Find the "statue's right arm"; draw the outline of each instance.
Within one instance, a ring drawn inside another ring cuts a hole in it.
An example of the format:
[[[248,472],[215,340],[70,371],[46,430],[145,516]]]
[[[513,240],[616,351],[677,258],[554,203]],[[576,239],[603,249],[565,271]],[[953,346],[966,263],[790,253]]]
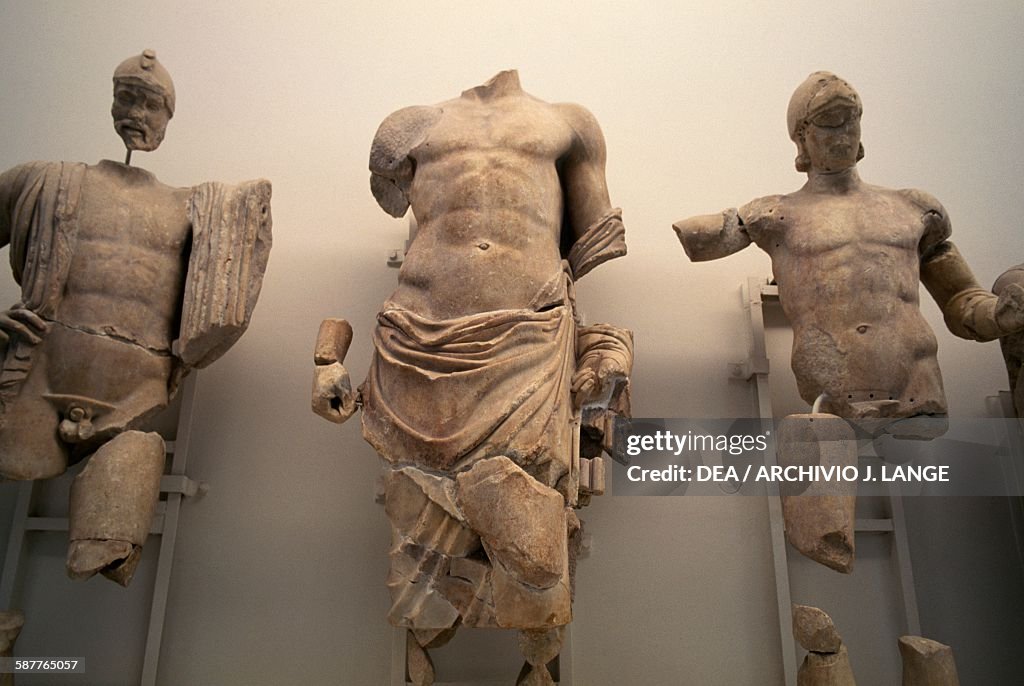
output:
[[[0,249],[10,243],[14,207],[22,184],[24,164],[0,174]]]
[[[0,248],[10,244],[14,209],[29,176],[40,163],[29,163],[12,168],[0,175]],[[49,325],[35,313],[23,307],[19,303],[6,310],[0,310],[0,347],[5,347],[12,334],[31,345],[37,345],[48,330]]]
[[[744,248],[752,242],[736,208],[730,208],[719,213],[695,216],[675,222],[672,226],[691,261],[704,261],[716,259],[730,255]]]
[[[441,116],[442,110],[436,107],[415,106],[402,109],[390,115],[380,125],[371,146],[369,165],[371,173],[371,190],[379,205],[390,215],[397,218],[403,217],[409,206],[409,191],[415,170],[415,163],[410,153],[424,141],[430,130]]]
[[[354,414],[358,406],[356,394],[353,390],[348,372],[342,364],[352,338],[352,328],[344,319],[326,319],[321,323],[314,352],[314,374],[312,392],[312,409],[314,413],[334,423],[343,423]]]
[[[776,230],[775,214],[784,196],[774,195],[755,199],[739,208],[731,208],[716,214],[695,216],[674,223],[673,227],[689,258],[693,261],[706,261],[728,256],[759,240],[766,232],[770,233]]]

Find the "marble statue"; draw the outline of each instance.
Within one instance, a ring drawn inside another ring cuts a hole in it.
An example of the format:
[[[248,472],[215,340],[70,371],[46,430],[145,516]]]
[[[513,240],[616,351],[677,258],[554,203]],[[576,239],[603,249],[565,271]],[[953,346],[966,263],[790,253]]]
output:
[[[898,644],[902,662],[902,686],[959,686],[958,672],[951,647],[930,639],[918,636],[904,636],[899,638]]]
[[[945,431],[946,401],[936,357],[937,341],[919,309],[919,285],[922,281],[941,309],[949,329],[959,337],[984,341],[1024,329],[1024,287],[1012,284],[998,297],[980,287],[950,238],[951,224],[947,212],[935,198],[920,190],[895,190],[867,184],[858,176],[857,163],[865,153],[860,139],[861,99],[849,83],[829,72],[814,72],[794,91],[787,113],[788,131],[797,148],[796,169],[807,173],[808,181],[796,192],[758,198],[737,209],[681,220],[673,226],[690,260],[701,261],[723,258],[753,243],[769,254],[783,309],[793,328],[792,366],[802,399],[815,405],[814,414],[854,420],[858,428],[872,434],[886,432],[898,437],[925,438]],[[853,557],[851,520],[846,531],[821,531],[824,547],[841,547],[831,555]]]
[[[388,583],[392,600],[389,621],[408,630],[408,670],[415,684],[432,683],[433,671],[426,650],[447,642],[457,625],[520,629],[520,647],[528,662],[519,683],[553,684],[546,664],[559,653],[563,627],[570,622],[575,558],[581,534],[574,508],[601,489],[601,446],[608,446],[610,413],[628,411],[627,377],[632,361],[632,333],[609,325],[580,326],[574,308],[573,283],[602,262],[626,254],[621,212],[610,205],[605,178],[605,143],[594,116],[576,104],[548,104],[522,91],[516,71],[505,71],[454,99],[432,106],[408,107],[389,116],[377,131],[370,154],[371,189],[382,209],[399,218],[411,207],[419,226],[400,271],[398,288],[382,306],[374,336],[374,355],[367,381],[354,393],[341,361],[351,334],[344,323],[329,320],[322,326],[316,349],[313,410],[339,423],[361,406],[363,435],[384,459],[384,504],[394,532]]]
[[[104,160],[95,165],[62,162],[22,164],[0,175],[0,246],[9,245],[14,277],[21,287],[21,300],[0,315],[0,478],[24,480],[43,479],[62,474],[70,464],[90,458],[72,485],[67,569],[72,578],[86,578],[98,572],[124,585],[129,584],[151,525],[165,462],[165,443],[158,434],[145,432],[145,421],[166,406],[183,376],[191,369],[206,366],[226,351],[247,327],[260,287],[271,244],[270,185],[265,179],[232,186],[214,182],[178,189],[160,183],[150,172],[130,165],[132,151],[157,149],[175,109],[175,91],[170,75],[150,49],[121,63],[114,72],[112,113],[115,129],[127,149],[126,163]]]
[[[1014,406],[1015,416],[1019,418],[1024,417],[1024,360],[1024,332],[1017,332],[1000,338],[1001,347],[1008,374],[1009,384]],[[1010,268],[999,277],[993,286],[993,293],[1000,295],[1013,284],[1024,286],[1024,264]]]
[[[792,625],[794,638],[801,647],[808,651],[798,670],[797,679],[797,686],[852,686],[856,684],[847,649],[828,614],[816,607],[794,604],[792,608]]]

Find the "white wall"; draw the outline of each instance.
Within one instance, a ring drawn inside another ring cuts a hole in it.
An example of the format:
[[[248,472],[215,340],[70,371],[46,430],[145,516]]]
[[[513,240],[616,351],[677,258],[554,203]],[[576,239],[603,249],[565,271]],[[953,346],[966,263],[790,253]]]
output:
[[[31,159],[95,161],[124,155],[108,117],[111,71],[122,58],[153,47],[176,80],[178,109],[161,150],[134,159],[170,185],[264,177],[272,179],[275,246],[254,323],[239,345],[200,378],[191,475],[210,484],[210,495],[184,507],[161,665],[160,684],[381,684],[387,674],[390,633],[384,620],[387,525],[372,497],[377,462],[354,421],[340,428],[315,418],[308,409],[312,343],[322,317],[345,316],[357,331],[348,362],[357,381],[368,366],[373,316],[396,282],[384,255],[404,242],[406,226],[378,210],[368,190],[367,149],[378,122],[398,107],[442,101],[506,68],[518,68],[525,89],[544,100],[585,103],[601,122],[608,145],[608,180],[613,202],[624,208],[631,254],[584,278],[578,290],[586,318],[627,325],[636,331],[635,413],[639,416],[742,416],[753,412],[746,384],[727,379],[725,366],[746,354],[746,330],[737,287],[749,275],[768,274],[768,259],[753,249],[714,264],[690,265],[670,229],[671,221],[799,187],[784,113],[791,91],[813,70],[830,69],[852,82],[864,100],[862,177],[875,184],[926,189],[942,201],[954,220],[954,238],[984,285],[1021,258],[1019,217],[1024,216],[1024,135],[1021,131],[1024,6],[1019,2],[710,3],[428,2],[271,3],[265,2],[86,3],[3,0],[0,11],[0,169]],[[757,498],[605,498],[583,513],[594,539],[593,554],[580,565],[574,641],[578,684],[780,684],[781,671],[765,504]],[[954,643],[963,683],[1006,683],[1020,668],[1021,570],[1003,535],[950,564],[947,533],[923,513],[918,547],[925,633]],[[90,674],[67,684],[131,683],[138,678],[148,576],[126,593],[99,579],[75,586],[60,579],[63,545],[49,534],[32,548],[32,573],[23,594],[30,617],[18,653],[87,656]],[[930,301],[923,306],[938,333],[951,413],[984,416],[984,398],[1007,386],[998,349],[953,339]],[[863,683],[896,683],[895,644],[875,655],[860,626],[845,635]],[[446,678],[476,678],[492,660],[492,646],[465,642],[438,656]],[[938,514],[971,527],[962,538],[1000,529],[1001,508],[953,502]],[[872,594],[864,576],[823,596],[813,588],[797,599],[824,607],[852,605],[850,585]],[[14,283],[4,280],[0,300],[15,301]],[[894,620],[883,612],[876,622],[891,634]],[[772,359],[779,376],[789,373],[786,359]]]

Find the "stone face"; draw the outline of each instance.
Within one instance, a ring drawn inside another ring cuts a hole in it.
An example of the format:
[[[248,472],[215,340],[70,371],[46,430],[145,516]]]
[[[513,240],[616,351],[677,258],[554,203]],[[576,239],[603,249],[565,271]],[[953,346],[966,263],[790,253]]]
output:
[[[247,327],[259,291],[271,243],[270,184],[262,180],[231,186],[211,182],[192,188],[174,188],[160,183],[150,172],[129,165],[132,151],[156,149],[174,112],[175,94],[172,79],[151,50],[123,61],[114,74],[113,124],[129,152],[125,164],[105,160],[96,165],[60,162],[22,164],[0,175],[1,244],[10,244],[14,277],[21,287],[20,303],[0,314],[0,477],[10,479],[50,478],[125,436],[167,405],[183,376],[192,368],[205,366],[225,352]],[[124,584],[131,577],[158,493],[151,486],[154,469],[158,481],[165,457],[148,443],[124,439],[117,451],[141,450],[137,461],[128,456],[96,458],[107,466],[86,467],[79,479],[71,515],[72,542],[68,553],[69,573],[78,578],[99,570]]]
[[[522,91],[516,71],[507,71],[443,104],[405,108],[389,116],[379,127],[370,150],[371,191],[382,209],[396,218],[412,208],[419,226],[408,247],[395,291],[379,313],[370,374],[356,393],[348,382],[334,341],[344,338],[330,321],[323,325],[314,355],[313,411],[334,422],[345,421],[361,398],[363,435],[386,463],[385,505],[393,527],[390,621],[419,631],[456,626],[550,629],[571,621],[572,572],[580,524],[570,509],[604,489],[593,459],[610,443],[608,410],[628,411],[628,376],[632,361],[632,333],[606,325],[578,328],[572,283],[605,261],[626,254],[621,211],[611,206],[604,175],[605,145],[591,113],[576,104],[548,104]],[[543,667],[524,676],[531,683],[551,683]],[[581,490],[581,451],[588,470]],[[585,421],[585,439],[580,441],[578,427]]]
[[[782,486],[782,505],[787,539],[802,554],[844,574],[852,571],[855,547],[854,535],[856,483],[837,479],[833,481],[816,480],[808,483],[787,483]],[[845,420],[832,415],[818,413],[787,416],[779,424],[777,458],[781,466],[836,468],[857,467],[857,444],[853,430]]]
[[[960,686],[953,654],[952,648],[933,640],[917,636],[904,636],[899,639],[899,648],[903,664],[902,686]]]
[[[806,650],[819,653],[834,653],[839,651],[842,641],[831,619],[824,611],[814,607],[794,604],[792,610],[793,634],[798,643]]]

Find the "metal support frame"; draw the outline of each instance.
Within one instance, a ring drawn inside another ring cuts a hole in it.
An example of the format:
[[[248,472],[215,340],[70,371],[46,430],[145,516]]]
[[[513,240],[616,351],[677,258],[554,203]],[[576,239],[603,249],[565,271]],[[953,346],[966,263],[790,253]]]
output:
[[[758,414],[764,420],[771,420],[774,416],[771,400],[764,311],[765,303],[778,303],[778,288],[763,278],[749,277],[741,288],[744,309],[748,312],[751,335],[750,356],[743,362],[729,365],[730,376],[750,381]],[[904,634],[921,635],[920,623],[903,508],[902,497],[891,486],[888,498],[889,517],[855,520],[855,534],[892,534],[891,557],[903,606]],[[791,594],[786,543],[780,498],[777,485],[771,484],[769,488],[768,507],[784,675],[786,686],[797,686],[797,648],[791,629]],[[769,442],[765,460],[771,465],[777,464],[777,452],[773,437]]]
[[[189,449],[197,374],[193,373],[183,382],[175,441],[166,441],[166,451],[170,461],[170,472],[161,478],[160,490],[167,498],[159,503],[149,533],[160,537],[160,547],[153,591],[141,681],[141,686],[155,686],[181,503],[183,498],[205,493],[207,489],[206,485],[193,481],[185,475]],[[36,482],[28,481],[20,483],[0,583],[0,607],[8,609],[12,607],[18,582],[26,534],[41,531],[69,531],[68,517],[33,516]]]

